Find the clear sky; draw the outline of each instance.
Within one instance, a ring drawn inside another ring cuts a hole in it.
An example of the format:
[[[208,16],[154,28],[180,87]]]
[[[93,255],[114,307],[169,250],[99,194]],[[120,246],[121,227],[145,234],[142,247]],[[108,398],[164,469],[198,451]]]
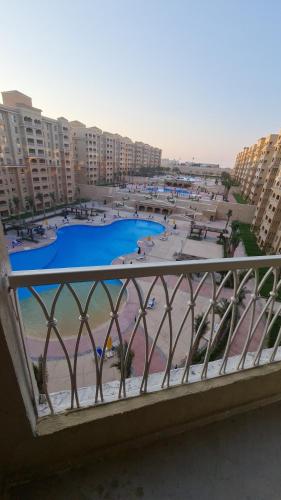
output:
[[[164,157],[219,163],[223,166],[232,166],[237,152],[261,136],[279,131],[281,127],[281,0],[41,0],[0,0],[1,23],[0,36],[0,90],[17,89],[31,96],[34,106],[42,108],[44,115],[54,117],[63,116],[140,140],[162,148]]]

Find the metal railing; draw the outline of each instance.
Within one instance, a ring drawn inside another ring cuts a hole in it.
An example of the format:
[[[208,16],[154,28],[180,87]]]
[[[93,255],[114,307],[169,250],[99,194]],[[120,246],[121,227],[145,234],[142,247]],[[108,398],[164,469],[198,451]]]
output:
[[[41,353],[42,382],[39,391],[46,396],[45,412],[54,413],[66,408],[71,409],[143,394],[153,390],[210,378],[251,368],[280,360],[279,346],[281,339],[279,316],[281,312],[281,301],[280,256],[263,257],[121,265],[95,267],[11,272],[8,277],[11,296],[24,340],[27,356],[36,361]],[[35,340],[25,327],[21,312],[26,301],[32,298],[42,312],[42,335]],[[72,306],[68,307],[67,315],[72,316],[75,332],[68,336],[56,316],[59,304],[66,290],[72,301]],[[99,287],[104,295],[103,306],[107,311],[107,317],[98,325],[94,326],[96,295]],[[86,297],[82,300],[75,285],[87,281],[88,289]],[[52,299],[47,306],[45,299],[45,285],[52,285]],[[111,280],[120,280],[118,294],[112,297]],[[30,298],[19,299],[18,289],[27,288]],[[57,401],[64,398],[64,403],[60,406]],[[112,368],[112,364],[118,365],[118,369]]]

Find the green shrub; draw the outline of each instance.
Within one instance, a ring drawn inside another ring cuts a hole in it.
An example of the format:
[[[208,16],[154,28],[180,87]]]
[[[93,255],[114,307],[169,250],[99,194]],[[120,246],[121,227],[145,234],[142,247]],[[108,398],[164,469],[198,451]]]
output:
[[[247,204],[248,202],[241,194],[237,193],[233,193],[233,195],[235,199],[237,202],[238,203],[243,204]]]
[[[268,333],[267,342],[267,346],[268,348],[272,348],[275,344],[277,337],[281,327],[281,318],[279,315],[274,322]],[[281,345],[281,341],[280,339],[279,345]],[[273,316],[273,314],[271,317],[272,320]]]

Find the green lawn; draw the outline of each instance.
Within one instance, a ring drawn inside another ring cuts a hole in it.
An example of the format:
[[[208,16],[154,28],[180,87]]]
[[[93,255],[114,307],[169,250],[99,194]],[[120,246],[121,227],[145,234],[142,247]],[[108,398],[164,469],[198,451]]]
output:
[[[247,204],[248,203],[247,201],[241,194],[237,193],[233,193],[234,198],[236,199],[237,203],[243,204]]]
[[[265,255],[263,251],[258,247],[255,234],[250,230],[250,224],[247,224],[239,222],[239,229],[241,238],[244,244],[247,255],[248,256],[260,256]]]
[[[247,256],[262,256],[266,254],[258,247],[255,234],[250,230],[250,226],[251,225],[239,222],[239,227],[241,239],[243,241],[245,249]],[[261,290],[261,294],[264,298],[268,298],[269,294],[272,289],[273,285],[273,276],[271,275],[266,281]],[[261,280],[268,269],[266,268],[261,268],[259,271],[259,280]],[[281,289],[278,293],[278,298],[277,300],[281,301]]]

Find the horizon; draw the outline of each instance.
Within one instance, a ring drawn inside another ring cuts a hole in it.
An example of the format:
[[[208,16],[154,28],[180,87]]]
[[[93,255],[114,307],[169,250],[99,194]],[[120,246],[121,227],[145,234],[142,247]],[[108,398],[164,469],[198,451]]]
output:
[[[184,162],[217,163],[222,167],[233,167],[236,154],[262,137],[279,132],[281,128],[281,105],[280,100],[281,72],[278,65],[281,36],[279,25],[281,6],[276,0],[265,1],[231,2],[201,0],[197,5],[190,1],[162,2],[158,0],[131,3],[127,0],[121,0],[118,4],[111,0],[101,5],[96,1],[82,0],[77,11],[75,6],[62,1],[58,4],[51,0],[47,9],[33,0],[24,5],[17,0],[7,3],[1,0],[7,18],[13,19],[13,34],[10,23],[4,23],[0,36],[2,42],[1,89],[10,90],[16,89],[32,98],[34,106],[43,110],[43,115],[53,117],[64,116],[69,120],[76,120],[162,149],[162,157]]]

